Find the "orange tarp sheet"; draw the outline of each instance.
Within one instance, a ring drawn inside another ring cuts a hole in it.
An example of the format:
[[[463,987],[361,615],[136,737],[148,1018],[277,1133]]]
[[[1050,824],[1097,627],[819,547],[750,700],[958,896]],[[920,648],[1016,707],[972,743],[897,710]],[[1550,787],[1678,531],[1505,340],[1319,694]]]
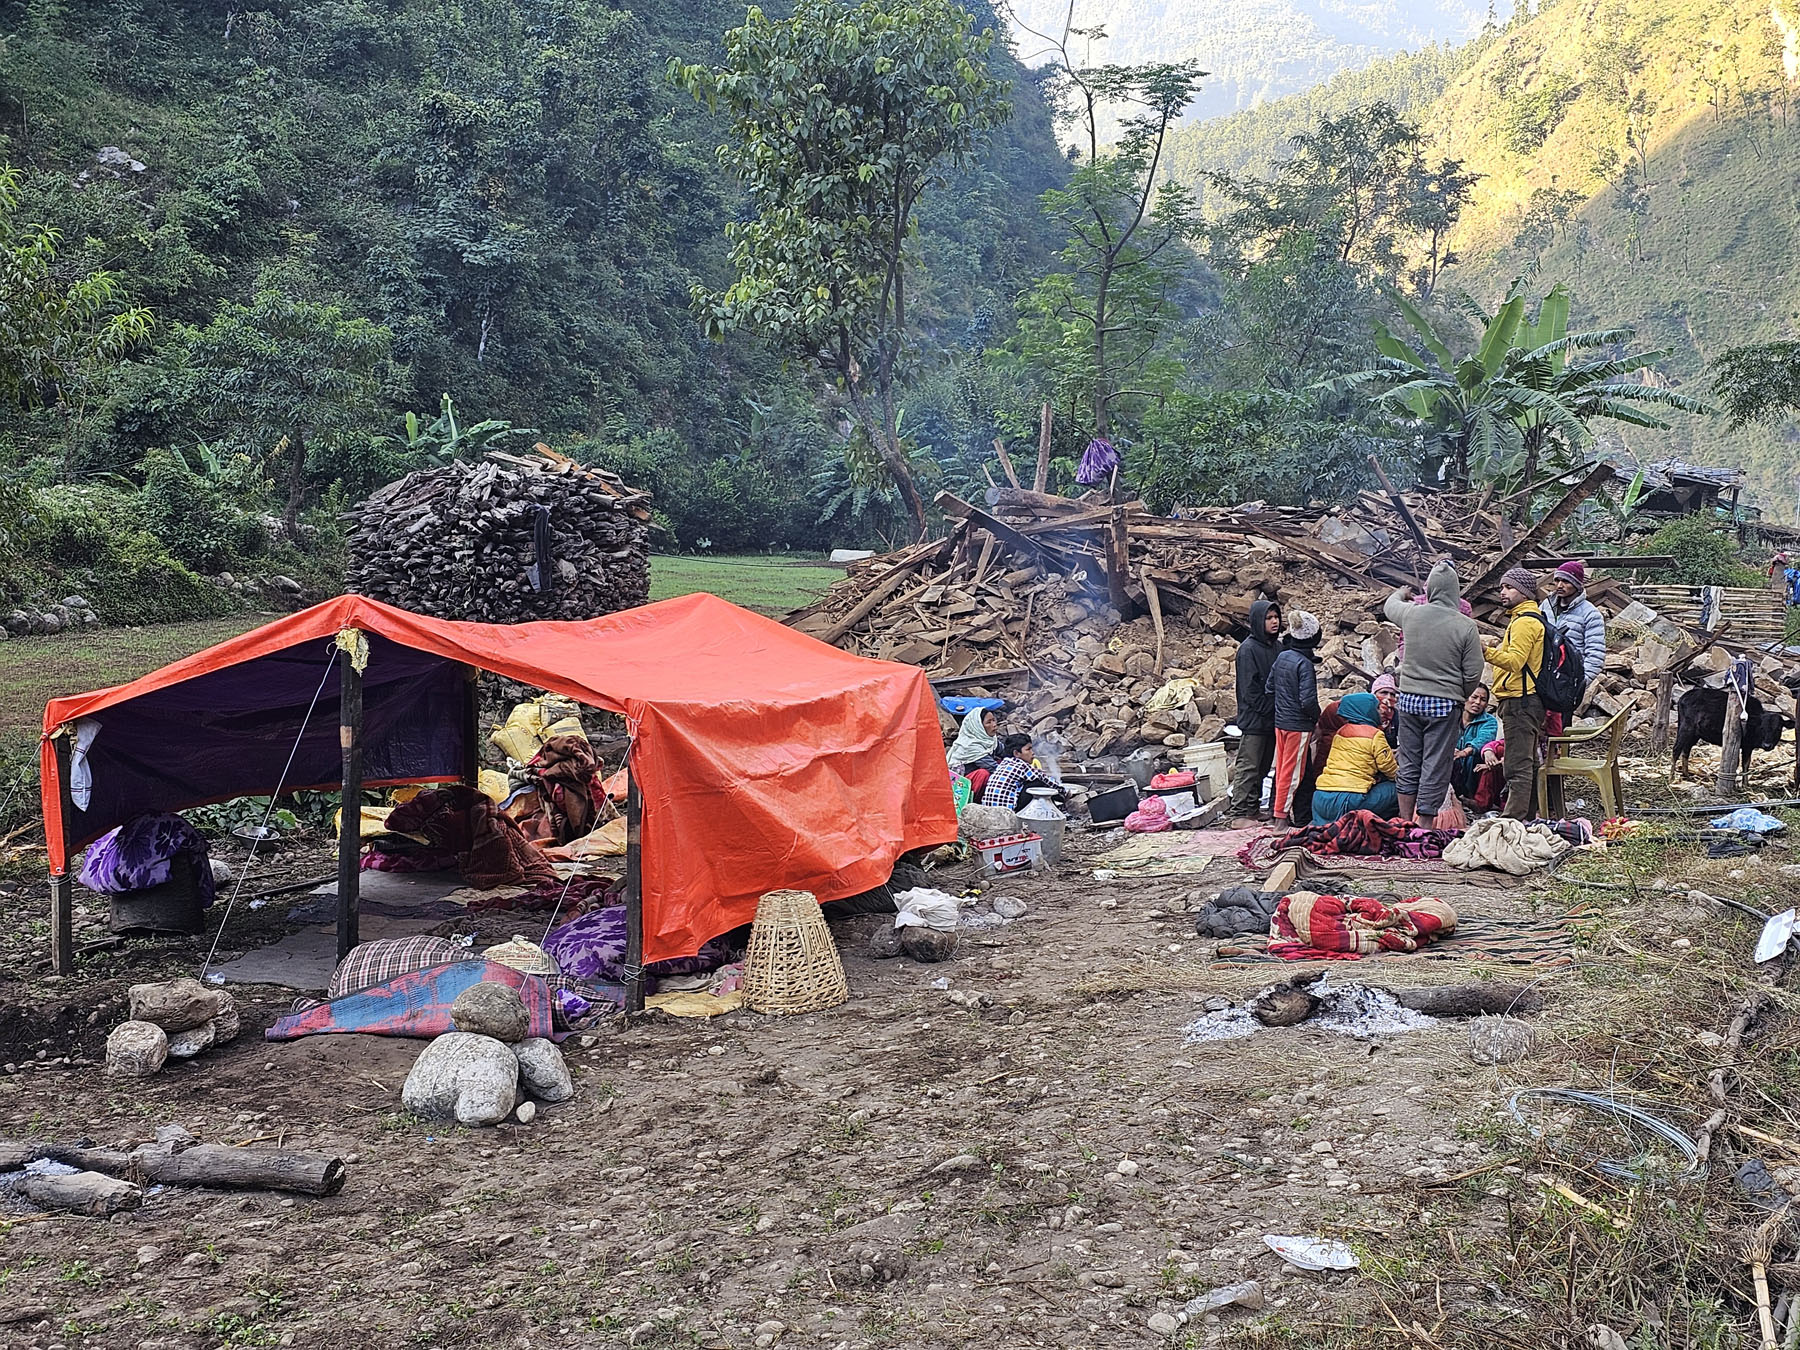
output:
[[[902,852],[955,839],[956,820],[934,695],[921,669],[851,655],[710,595],[685,596],[589,621],[493,625],[440,621],[355,596],[342,597],[279,620],[116,688],[55,700],[45,709],[42,783],[53,873],[64,872],[61,788],[51,734],[85,716],[102,722],[91,755],[98,797],[111,725],[127,738],[134,706],[148,724],[167,726],[171,763],[181,757],[175,728],[202,739],[213,724],[223,746],[254,724],[256,679],[216,676],[229,667],[264,660],[273,679],[298,647],[321,664],[319,642],[352,627],[394,644],[372,641],[366,682],[379,680],[381,663],[402,648],[498,673],[624,715],[634,742],[632,755],[643,798],[644,959],[651,961],[693,953],[708,938],[751,920],[761,893],[785,886],[814,892],[823,902],[884,883]],[[247,785],[242,773],[189,754],[187,774],[171,789],[136,788],[108,811],[175,810],[228,795],[267,794],[276,782]],[[308,734],[335,735],[337,680],[333,677],[316,706]],[[70,847],[78,847],[120,820],[70,820]],[[287,783],[289,788],[329,785],[315,752],[308,781]],[[143,773],[147,758],[140,745],[118,771]],[[282,755],[297,735],[297,715],[282,731]],[[258,732],[265,747],[278,735],[272,728]],[[460,728],[442,729],[460,745]]]

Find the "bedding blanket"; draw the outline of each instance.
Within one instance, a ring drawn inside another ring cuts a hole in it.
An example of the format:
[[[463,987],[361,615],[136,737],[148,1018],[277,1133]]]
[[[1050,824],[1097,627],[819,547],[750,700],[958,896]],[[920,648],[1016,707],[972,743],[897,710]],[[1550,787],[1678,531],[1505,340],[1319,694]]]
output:
[[[1451,905],[1433,897],[1418,897],[1389,904],[1371,897],[1338,897],[1298,891],[1280,900],[1270,924],[1269,953],[1288,960],[1354,959],[1381,951],[1413,952],[1422,946],[1453,933],[1458,919]]]
[[[411,971],[362,990],[282,1017],[265,1032],[265,1038],[276,1042],[316,1034],[359,1033],[430,1039],[455,1029],[450,1008],[458,996],[473,985],[482,981],[508,984],[519,992],[528,1013],[527,1036],[561,1040],[565,1034],[554,1031],[552,994],[545,981],[498,962],[469,960]]]

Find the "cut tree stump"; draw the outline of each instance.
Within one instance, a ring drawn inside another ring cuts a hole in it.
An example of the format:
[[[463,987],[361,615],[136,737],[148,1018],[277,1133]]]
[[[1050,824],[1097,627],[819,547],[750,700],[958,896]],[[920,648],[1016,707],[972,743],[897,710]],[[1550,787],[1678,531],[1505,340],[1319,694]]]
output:
[[[1435,1017],[1458,1018],[1536,1011],[1542,1007],[1547,997],[1544,989],[1513,984],[1482,983],[1407,990],[1391,989],[1387,991],[1400,1003],[1411,1010]]]

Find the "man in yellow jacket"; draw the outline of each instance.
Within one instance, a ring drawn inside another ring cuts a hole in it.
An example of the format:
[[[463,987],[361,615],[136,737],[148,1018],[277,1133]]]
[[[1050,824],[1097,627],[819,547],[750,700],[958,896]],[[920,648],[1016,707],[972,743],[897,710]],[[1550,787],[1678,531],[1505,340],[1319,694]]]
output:
[[[1503,640],[1486,645],[1485,657],[1498,676],[1492,685],[1505,748],[1504,771],[1507,785],[1506,816],[1526,821],[1536,816],[1536,774],[1539,742],[1545,722],[1545,709],[1536,687],[1543,664],[1546,628],[1539,609],[1537,577],[1520,566],[1505,572],[1499,592],[1510,619]]]

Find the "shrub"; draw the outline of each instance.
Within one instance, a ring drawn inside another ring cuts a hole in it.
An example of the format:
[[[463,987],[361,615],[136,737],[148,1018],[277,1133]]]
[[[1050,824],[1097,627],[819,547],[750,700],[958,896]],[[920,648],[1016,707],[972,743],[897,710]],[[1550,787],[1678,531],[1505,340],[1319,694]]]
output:
[[[1658,529],[1638,551],[1648,555],[1669,555],[1675,559],[1674,565],[1665,575],[1672,583],[1695,586],[1714,585],[1760,587],[1766,583],[1765,576],[1741,562],[1730,537],[1705,516],[1687,516],[1669,522]]]
[[[193,472],[182,460],[164,450],[153,450],[144,458],[145,483],[138,495],[138,509],[150,531],[162,540],[170,556],[192,569],[209,573],[222,571],[266,552],[268,540],[261,521],[228,500],[217,484]]]

